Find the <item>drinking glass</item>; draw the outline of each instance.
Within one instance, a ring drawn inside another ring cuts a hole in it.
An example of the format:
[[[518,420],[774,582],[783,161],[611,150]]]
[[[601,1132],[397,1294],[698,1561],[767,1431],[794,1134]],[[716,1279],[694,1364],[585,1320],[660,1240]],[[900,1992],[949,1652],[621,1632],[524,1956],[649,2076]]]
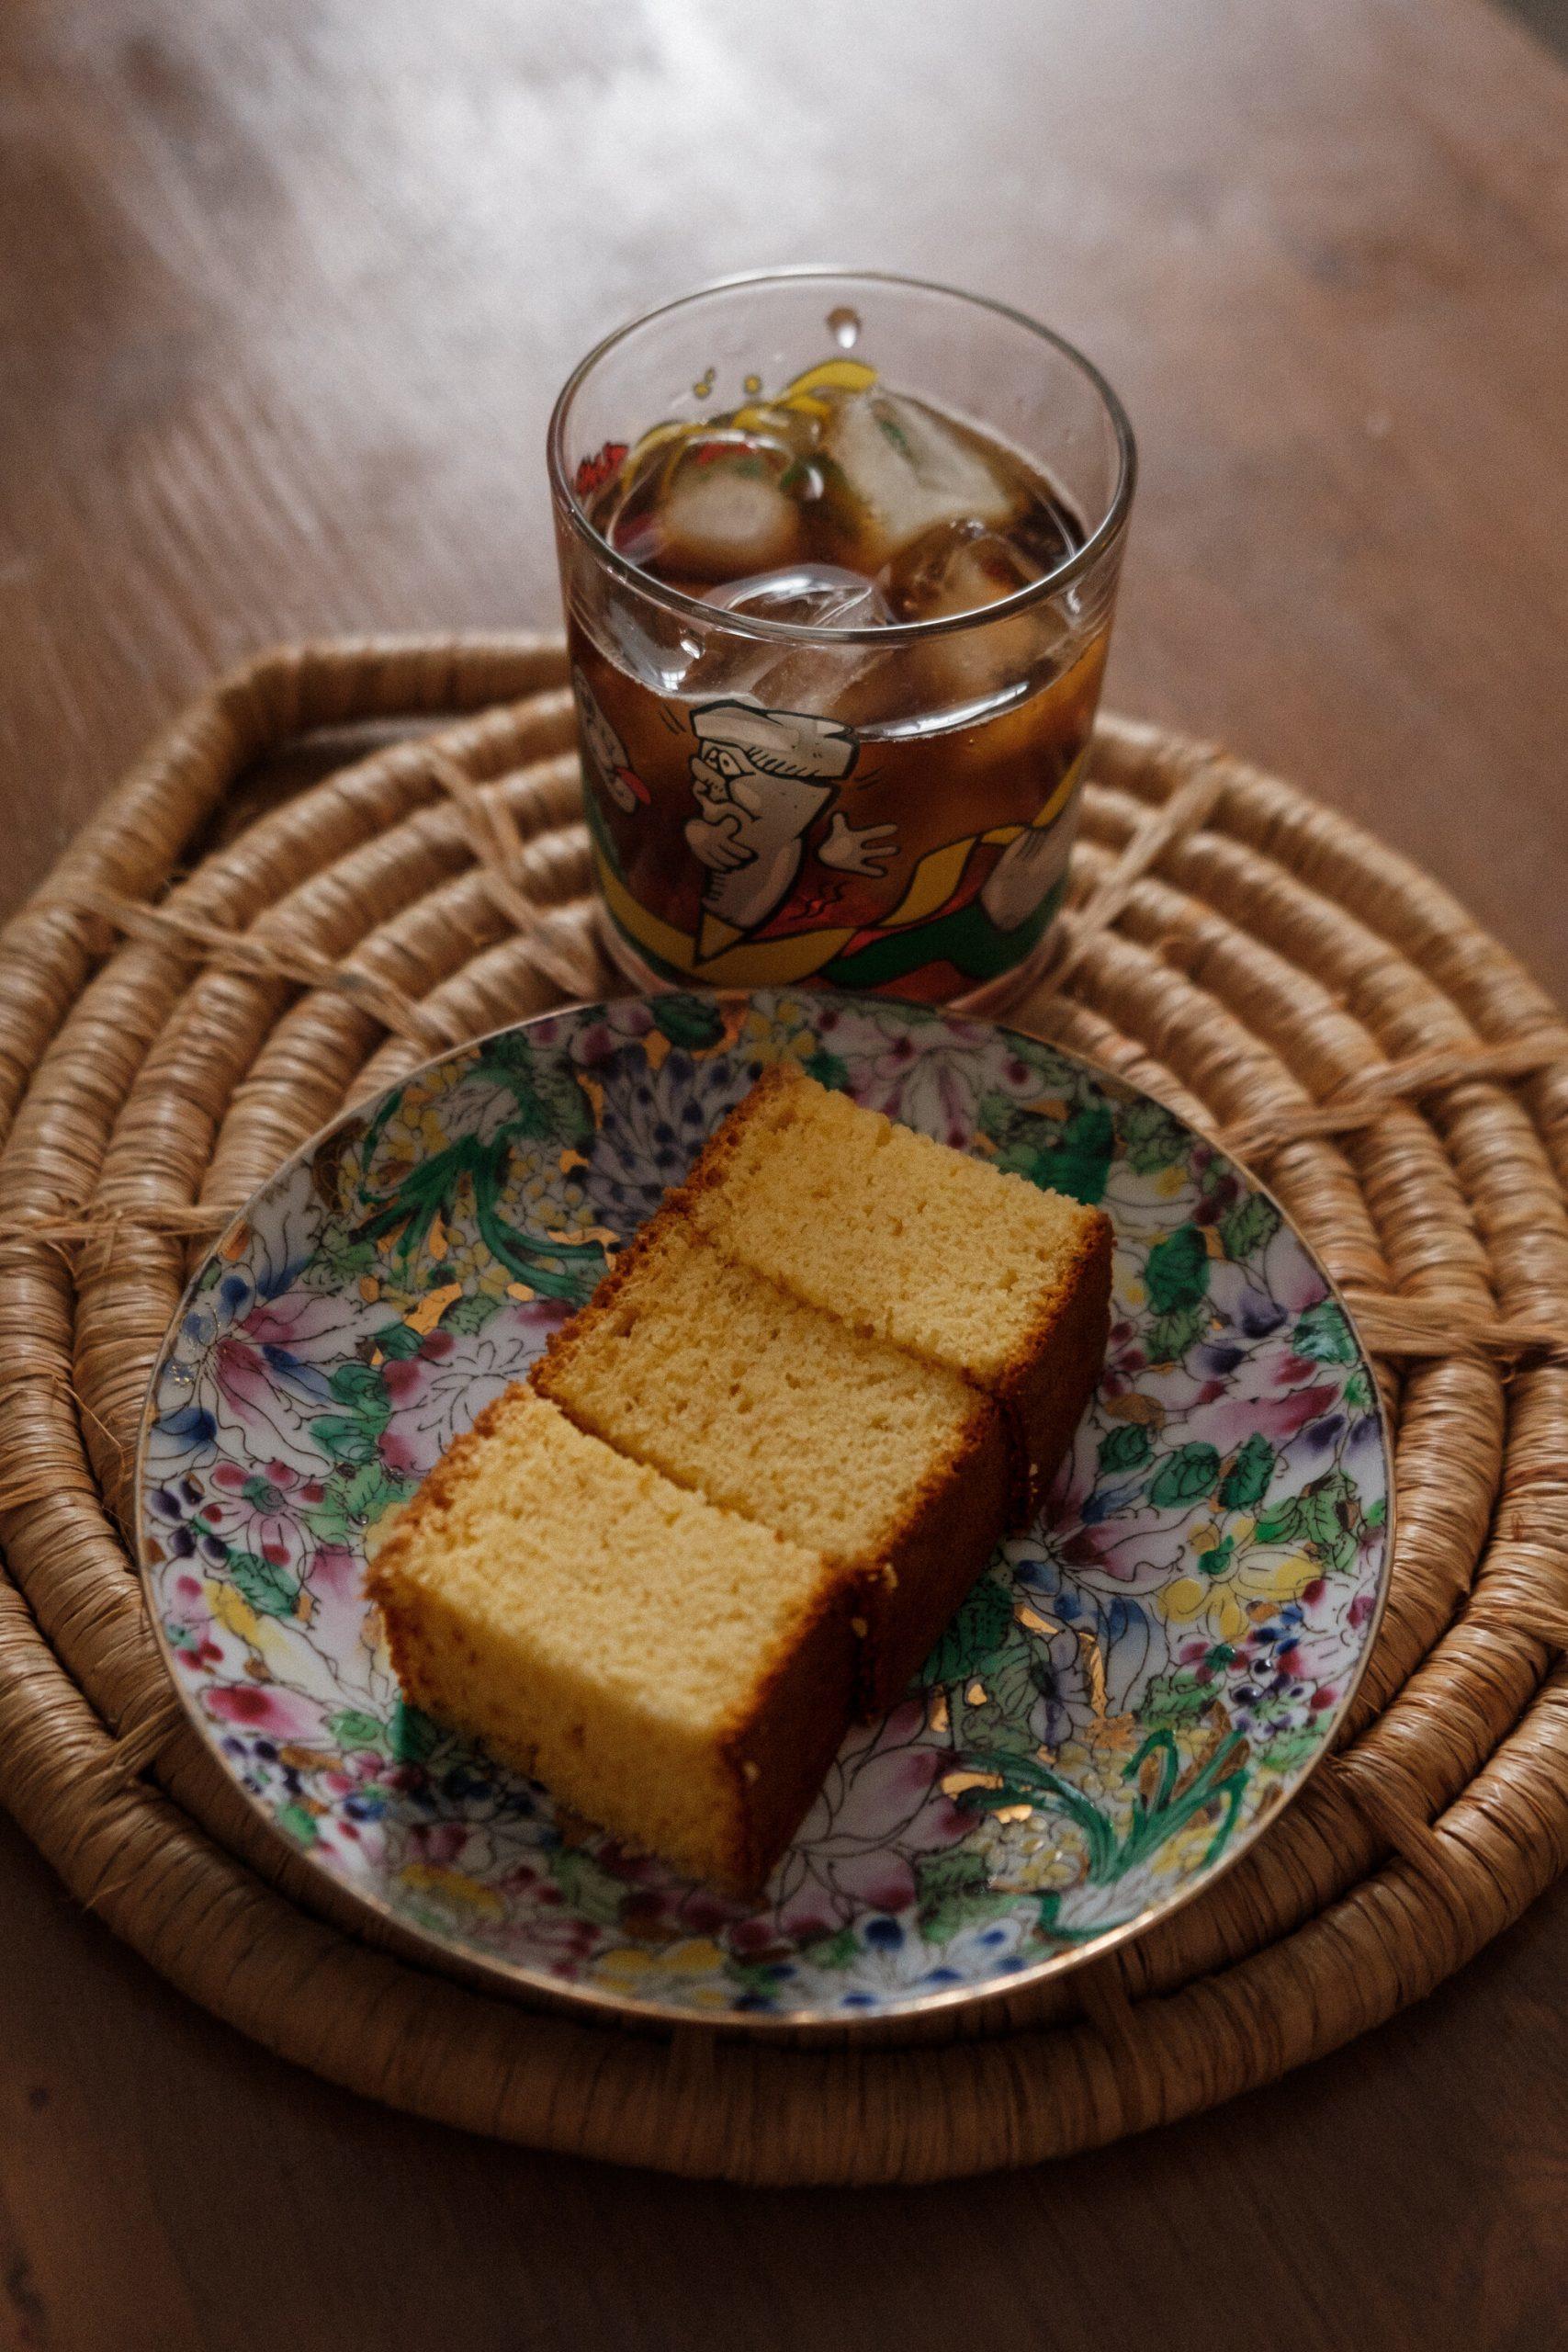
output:
[[[594,868],[609,950],[638,985],[845,987],[992,1011],[1026,988],[1062,899],[1136,473],[1134,437],[1116,394],[1065,339],[1002,304],[910,278],[807,269],[728,281],[663,306],[606,338],[572,372],[550,421],[549,465]],[[782,494],[792,447],[807,450],[811,494],[876,523],[886,546],[934,514],[935,526],[875,575],[801,559]],[[1066,535],[1048,563],[1017,553],[991,478],[1047,487]],[[718,515],[714,556],[712,484],[694,471],[710,442],[732,476],[762,483]],[[673,579],[637,557],[652,542],[685,548]],[[655,491],[605,515],[638,467]],[[690,529],[692,483],[707,498],[705,537]],[[890,616],[888,582],[901,580],[905,615]],[[837,456],[809,455],[819,432]],[[994,602],[967,602],[975,580]]]

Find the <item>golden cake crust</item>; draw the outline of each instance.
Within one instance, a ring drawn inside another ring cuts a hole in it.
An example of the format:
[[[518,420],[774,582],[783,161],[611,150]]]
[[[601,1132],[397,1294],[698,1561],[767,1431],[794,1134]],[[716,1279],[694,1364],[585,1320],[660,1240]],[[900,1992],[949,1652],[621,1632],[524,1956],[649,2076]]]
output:
[[[664,1842],[667,1858],[739,1894],[755,1891],[777,1860],[818,1792],[852,1711],[873,1717],[895,1703],[987,1560],[1009,1521],[1043,1497],[1100,1373],[1109,1326],[1111,1230],[1097,1210],[1083,1216],[1034,1318],[998,1374],[990,1358],[983,1376],[926,1346],[865,1335],[970,1390],[974,1407],[953,1441],[938,1448],[872,1558],[842,1558],[825,1546],[795,1541],[653,1464],[638,1472],[759,1537],[784,1545],[797,1579],[820,1561],[820,1588],[804,1583],[769,1652],[727,1710],[701,1718],[690,1788],[712,1788],[715,1817]],[[403,1566],[427,1537],[439,1543],[440,1522],[467,1480],[484,1472],[483,1446],[518,1406],[515,1388],[492,1403],[448,1450],[389,1530],[367,1575],[368,1591],[382,1611],[396,1672],[415,1704],[481,1738],[501,1759],[533,1773],[539,1753],[518,1731],[463,1719],[464,1657],[480,1666],[468,1629]],[[553,1410],[585,1442],[605,1446],[609,1437],[575,1419],[566,1393],[573,1357],[676,1225],[692,1220],[705,1247],[799,1310],[857,1329],[855,1320],[763,1272],[692,1214],[705,1190],[722,1183],[748,1131],[788,1089],[810,1082],[790,1064],[767,1072],[711,1137],[694,1168],[625,1250],[589,1302],[555,1333],[529,1381],[534,1410]],[[590,1812],[615,1834],[637,1838],[636,1790],[624,1808],[600,1778]],[[547,1758],[557,1796],[572,1805],[573,1756],[561,1754],[558,1730]],[[631,1467],[637,1458],[608,1441],[608,1452]]]
[[[768,1667],[714,1730],[714,1747],[722,1760],[729,1800],[702,1852],[668,1852],[665,1858],[736,1894],[753,1894],[765,1881],[819,1790],[852,1713],[855,1691],[855,1646],[843,1580],[829,1572]],[[532,1776],[537,1761],[537,1748],[465,1715],[447,1681],[434,1671],[434,1615],[418,1586],[398,1574],[417,1542],[448,1510],[455,1493],[481,1466],[485,1440],[502,1427],[513,1389],[492,1401],[445,1453],[396,1518],[367,1569],[367,1594],[380,1611],[397,1679],[412,1702],[483,1744],[497,1759]],[[603,1826],[637,1843],[630,1815]],[[570,1804],[570,1790],[559,1786],[554,1792]]]
[[[997,1389],[987,1392],[962,1367],[954,1367],[984,1395],[991,1394],[1005,1416],[1010,1462],[1006,1519],[1021,1522],[1039,1507],[1101,1374],[1109,1333],[1113,1233],[1110,1218],[1099,1208],[1083,1208],[1084,1228],[1050,1297],[1043,1301],[1034,1330],[1023,1344]],[[689,1214],[701,1194],[720,1185],[748,1131],[784,1093],[804,1082],[804,1075],[793,1062],[772,1066],[716,1129],[685,1181],[667,1193],[661,1214]]]
[[[864,1608],[858,1691],[859,1713],[873,1721],[897,1703],[965,1594],[988,1562],[1008,1526],[1013,1487],[1013,1452],[1002,1415],[977,1392],[976,1415],[963,1443],[931,1472],[912,1500],[889,1553],[886,1576],[873,1586]]]
[[[1024,1453],[1027,1509],[1038,1510],[1102,1373],[1109,1335],[1113,1232],[1109,1218],[1097,1208],[1065,1273],[1057,1293],[1043,1309],[1031,1342],[1012,1368],[999,1396],[1019,1433]]]
[[[873,1721],[897,1702],[976,1575],[985,1567],[1007,1525],[1010,1505],[1021,1496],[1018,1449],[999,1408],[977,1387],[973,1389],[973,1410],[952,1452],[930,1466],[874,1560],[841,1558],[850,1621],[860,1632],[856,1713]],[[686,1222],[690,1181],[667,1193],[664,1203],[625,1249],[590,1299],[554,1332],[528,1377],[536,1390],[573,1418],[566,1377],[572,1359],[600,1322],[613,1316],[623,1294],[671,1229]],[[724,1256],[722,1246],[708,1237],[703,1245]],[[773,1288],[760,1272],[753,1280]],[[822,1311],[794,1302],[804,1312]]]

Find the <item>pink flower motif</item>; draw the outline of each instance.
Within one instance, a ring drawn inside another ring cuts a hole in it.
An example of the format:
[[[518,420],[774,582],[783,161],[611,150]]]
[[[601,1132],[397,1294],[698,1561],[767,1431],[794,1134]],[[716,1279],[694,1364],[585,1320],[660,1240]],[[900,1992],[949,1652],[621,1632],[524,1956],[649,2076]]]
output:
[[[392,1476],[407,1478],[425,1476],[456,1435],[468,1429],[481,1410],[524,1373],[569,1309],[559,1302],[537,1298],[528,1302],[507,1301],[476,1334],[433,1332],[415,1355],[387,1363],[383,1377],[393,1411],[378,1444],[382,1463]]]
[[[906,1033],[874,1067],[878,1098],[904,1123],[959,1149],[967,1147],[976,1130],[977,1104],[973,1070],[952,1055],[931,1052],[917,1057]]]
[[[974,1072],[962,1057],[945,1049],[949,1041],[943,1034],[940,1046],[899,1020],[858,1012],[845,1020],[834,1040],[835,1049],[863,1056],[856,1073],[855,1097],[863,1106],[883,1112],[959,1148],[966,1148],[976,1133],[977,1100]]]
[[[567,1021],[560,1025],[567,1031],[567,1043],[574,1061],[592,1069],[608,1060],[626,1045],[645,1038],[654,1026],[653,1013],[648,1005],[640,1001],[617,1003],[604,1019],[579,1027]],[[550,1043],[557,1033],[545,1029],[541,1034]]]
[[[337,1659],[353,1659],[367,1635],[367,1615],[364,1584],[364,1565],[357,1553],[344,1546],[329,1545],[316,1549],[302,1578],[312,1605],[310,1623],[312,1645],[323,1655]]]
[[[209,1496],[195,1513],[195,1529],[216,1535],[237,1550],[257,1555],[273,1567],[297,1570],[306,1544],[298,1511],[303,1498],[303,1483],[287,1464],[273,1462],[265,1472],[247,1473],[237,1464],[219,1464],[209,1481]]]
[[[457,1863],[463,1853],[470,1834],[468,1825],[461,1820],[448,1820],[430,1823],[417,1823],[410,1826],[407,1840],[410,1859],[428,1866],[448,1868]]]
[[[1099,1434],[1091,1419],[1085,1419],[1056,1477],[1045,1509],[1043,1550],[1074,1578],[1093,1589],[1098,1579],[1108,1578],[1118,1588],[1145,1594],[1163,1584],[1185,1555],[1188,1505],[1156,1507],[1140,1498],[1121,1510],[1092,1518],[1084,1515],[1095,1491]]]
[[[773,1880],[772,1912],[738,1925],[731,1937],[738,1951],[782,1938],[803,1943],[840,1927],[861,1911],[897,1912],[917,1897],[913,1859],[954,1844],[971,1825],[938,1785],[940,1775],[952,1762],[952,1750],[931,1734],[925,1704],[910,1700],[896,1709],[877,1725],[852,1736],[831,1768],[822,1791]]]
[[[1297,1435],[1307,1424],[1327,1413],[1338,1403],[1341,1392],[1337,1383],[1315,1381],[1309,1385],[1289,1390],[1274,1397],[1254,1399],[1246,1408],[1247,1431],[1258,1430],[1275,1442],[1285,1442]]]
[[[550,1877],[547,1864],[539,1858],[524,1858],[492,1878],[490,1883],[505,1900],[510,1919],[525,1921],[526,1949],[531,1961],[546,1964],[569,1980],[574,1980],[600,1949],[604,1928],[561,1903],[559,1891]]]
[[[626,1881],[628,1892],[618,1919],[622,1932],[655,1942],[696,1937],[710,1938],[727,1936],[738,1950],[754,1948],[744,1941],[754,1922],[740,1903],[705,1884],[672,1878],[664,1868],[628,1849],[616,1849],[604,1857],[616,1876]],[[777,1941],[770,1925],[761,1939],[765,1944]]]
[[[248,1680],[209,1686],[201,1692],[201,1705],[215,1720],[281,1741],[312,1744],[324,1738],[325,1711],[320,1703],[297,1691]]]
[[[186,1572],[165,1582],[163,1596],[164,1623],[185,1648],[194,1648],[209,1629],[210,1616],[202,1582],[196,1575]]]
[[[1321,1303],[1327,1294],[1323,1276],[1289,1228],[1282,1225],[1269,1242],[1263,1262],[1264,1278],[1274,1299],[1294,1318]]]
[[[297,1286],[272,1297],[255,1297],[213,1340],[199,1363],[186,1411],[203,1423],[221,1455],[247,1465],[265,1460],[276,1484],[279,1471],[307,1481],[327,1468],[311,1424],[336,1410],[330,1385],[330,1374],[389,1321],[386,1306],[364,1302],[356,1293],[321,1293]]]

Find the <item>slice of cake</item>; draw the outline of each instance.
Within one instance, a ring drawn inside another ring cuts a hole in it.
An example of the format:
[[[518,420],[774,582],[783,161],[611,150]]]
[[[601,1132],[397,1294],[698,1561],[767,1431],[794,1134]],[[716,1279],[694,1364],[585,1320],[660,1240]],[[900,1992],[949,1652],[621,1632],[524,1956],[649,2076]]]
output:
[[[1006,1524],[1010,1446],[997,1406],[953,1370],[855,1329],[719,1252],[678,1209],[660,1211],[584,1307],[555,1336],[532,1382],[580,1426],[682,1484],[829,1558],[842,1567],[862,1639],[861,1705],[874,1716],[895,1702],[994,1548]]]
[[[1032,1495],[1050,1478],[1100,1375],[1109,1328],[1111,1228],[1105,1216],[894,1123],[790,1068],[770,1071],[721,1125],[672,1202],[721,1250],[806,1302],[964,1377],[999,1402],[1018,1431]]]
[[[395,1668],[409,1698],[438,1719],[480,1739],[497,1758],[541,1779],[570,1808],[716,1883],[746,1891],[765,1878],[820,1784],[852,1713],[853,1643],[842,1570],[814,1551],[715,1505],[589,1434],[523,1385],[505,1392],[448,1451],[399,1516],[371,1566],[368,1589],[383,1612]]]
[[[445,1456],[385,1536],[369,1576],[410,1699],[547,1783],[568,1806],[698,1875],[742,1892],[759,1885],[807,1811],[857,1703],[873,1713],[893,1703],[990,1554],[1012,1506],[1051,1474],[1098,1377],[1109,1325],[1110,1227],[1105,1217],[908,1131],[794,1072],[770,1075],[723,1124],[692,1171],[522,1385],[508,1391]]]

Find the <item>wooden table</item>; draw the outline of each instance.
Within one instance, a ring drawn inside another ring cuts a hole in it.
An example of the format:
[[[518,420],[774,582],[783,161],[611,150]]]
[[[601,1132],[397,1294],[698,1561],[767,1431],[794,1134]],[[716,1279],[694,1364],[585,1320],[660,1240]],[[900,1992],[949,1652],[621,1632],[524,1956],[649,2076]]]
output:
[[[728,0],[11,0],[0,21],[0,697],[8,894],[30,885],[144,737],[213,670],[265,639],[320,630],[548,621],[555,603],[540,444],[554,387],[599,330],[715,273],[805,255],[918,271],[1000,293],[1079,339],[1123,390],[1145,455],[1110,695],[1117,705],[1218,738],[1301,780],[1427,864],[1558,990],[1568,995],[1563,729],[1568,639],[1568,82],[1542,50],[1476,0],[797,0],[785,9]],[[1422,2008],[1327,2064],[1214,2117],[1047,2172],[920,2193],[768,2195],[687,2186],[501,2150],[382,2112],[288,2071],[185,2004],[72,1907],[14,1831],[0,1826],[0,2346],[139,2352],[384,2344],[484,2347],[1048,2345],[1532,2347],[1561,2340],[1568,2136],[1568,1890]]]

